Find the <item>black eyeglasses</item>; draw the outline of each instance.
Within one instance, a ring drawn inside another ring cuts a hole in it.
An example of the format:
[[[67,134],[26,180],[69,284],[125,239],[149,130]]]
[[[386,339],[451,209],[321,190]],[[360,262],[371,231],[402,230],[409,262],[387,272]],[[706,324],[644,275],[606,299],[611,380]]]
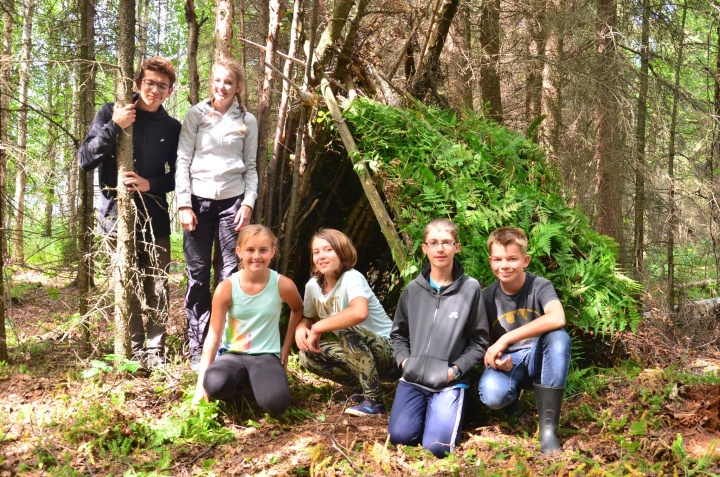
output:
[[[143,79],[142,81],[149,90],[151,90],[156,87],[157,87],[158,91],[162,93],[166,93],[169,91],[170,87],[169,85],[162,83],[158,83],[152,80],[147,79]]]
[[[447,242],[443,241],[445,242],[427,242],[423,244],[425,245],[432,249],[437,249],[439,248],[448,249],[456,245],[458,243],[456,242]]]

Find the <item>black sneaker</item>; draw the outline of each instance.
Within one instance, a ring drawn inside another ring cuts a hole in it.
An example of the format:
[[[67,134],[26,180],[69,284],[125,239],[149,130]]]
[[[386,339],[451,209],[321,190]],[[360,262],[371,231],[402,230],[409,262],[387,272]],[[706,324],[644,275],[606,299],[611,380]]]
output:
[[[372,416],[381,415],[385,414],[385,405],[381,402],[373,402],[368,400],[364,400],[361,404],[347,408],[345,411],[345,413],[350,415],[362,417],[363,416]]]

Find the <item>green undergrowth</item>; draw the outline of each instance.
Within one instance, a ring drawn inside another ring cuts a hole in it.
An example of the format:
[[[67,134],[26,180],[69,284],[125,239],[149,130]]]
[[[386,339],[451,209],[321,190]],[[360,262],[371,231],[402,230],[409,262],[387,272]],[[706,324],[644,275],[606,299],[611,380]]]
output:
[[[528,270],[551,279],[560,294],[571,322],[583,329],[612,334],[629,328],[634,331],[640,319],[639,304],[634,297],[641,291],[641,286],[623,274],[617,265],[618,247],[612,239],[593,230],[587,217],[571,204],[565,194],[560,176],[547,162],[542,150],[528,139],[480,116],[459,119],[455,113],[418,106],[415,110],[394,108],[365,99],[358,99],[347,105],[345,113],[362,156],[356,160],[364,162],[381,177],[384,192],[393,212],[396,227],[411,238],[414,264],[403,271],[408,277],[416,273],[423,260],[421,248],[423,228],[431,219],[448,216],[459,225],[463,249],[459,257],[468,274],[477,278],[486,286],[493,281],[486,246],[488,234],[497,227],[514,226],[523,228],[529,236],[529,254],[533,257]]]

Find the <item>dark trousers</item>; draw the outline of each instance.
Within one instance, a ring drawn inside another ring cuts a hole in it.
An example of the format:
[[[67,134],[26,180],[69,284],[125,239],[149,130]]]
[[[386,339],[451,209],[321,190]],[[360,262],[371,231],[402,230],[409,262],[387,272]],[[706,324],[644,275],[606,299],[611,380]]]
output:
[[[246,387],[250,386],[257,403],[262,410],[273,416],[279,415],[290,406],[290,393],[286,373],[278,357],[273,354],[261,354],[255,355],[226,352],[217,358],[207,369],[204,374],[203,387],[210,398],[231,401],[241,395]]]
[[[141,353],[144,345],[146,351],[163,357],[165,350],[166,325],[168,317],[168,299],[169,295],[168,272],[170,260],[170,237],[155,238],[154,243],[145,243],[138,241],[136,245],[138,249],[138,269],[137,286],[142,288],[133,293],[131,302],[132,310],[130,322],[131,342],[132,350],[134,355]],[[143,326],[143,315],[147,323],[145,331]]]
[[[227,278],[237,269],[237,259],[235,249],[238,233],[235,229],[234,218],[241,205],[243,196],[220,200],[203,199],[192,195],[192,208],[198,222],[195,230],[191,232],[185,231],[183,248],[185,257],[188,282],[185,304],[188,326],[189,347],[191,356],[200,357],[211,313],[211,278],[212,250],[217,231],[220,250],[220,280]]]

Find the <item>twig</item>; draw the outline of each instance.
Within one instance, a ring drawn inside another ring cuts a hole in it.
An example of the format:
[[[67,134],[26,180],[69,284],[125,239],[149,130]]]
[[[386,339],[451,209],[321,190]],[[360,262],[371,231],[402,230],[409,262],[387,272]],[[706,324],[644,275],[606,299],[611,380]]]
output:
[[[306,66],[306,63],[298,59],[285,54],[281,52],[276,50],[275,53],[285,59],[291,61],[295,62],[295,63],[304,67]],[[266,47],[243,38],[239,38],[239,40],[256,47],[266,52]]]
[[[368,476],[375,477],[375,474],[370,473],[355,465],[353,460],[351,458],[343,449],[341,444],[330,434],[325,434],[332,442],[333,446],[347,461],[355,470],[363,474]]]

